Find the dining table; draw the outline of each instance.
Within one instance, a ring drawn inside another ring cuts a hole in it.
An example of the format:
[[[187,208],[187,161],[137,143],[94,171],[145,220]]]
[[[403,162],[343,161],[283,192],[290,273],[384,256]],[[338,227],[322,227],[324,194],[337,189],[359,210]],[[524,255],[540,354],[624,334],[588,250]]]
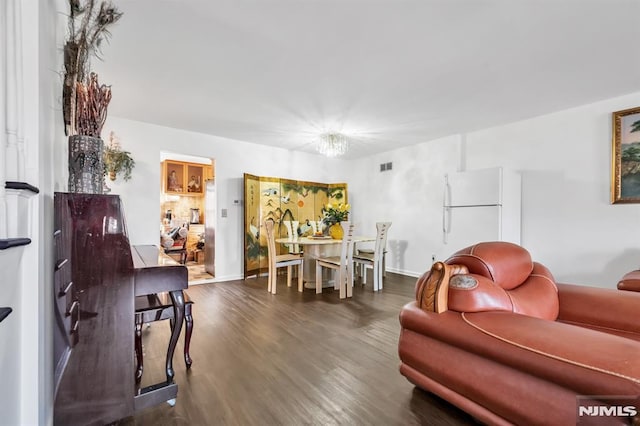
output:
[[[303,277],[305,288],[315,288],[316,259],[340,255],[342,239],[335,239],[328,236],[306,236],[295,238],[277,238],[275,242],[287,245],[299,245],[303,247],[304,266],[303,271]],[[354,250],[356,243],[369,242],[375,241],[375,236],[353,236]],[[333,287],[334,283],[330,276],[331,271],[324,267],[324,273],[329,275],[323,277],[323,287]]]

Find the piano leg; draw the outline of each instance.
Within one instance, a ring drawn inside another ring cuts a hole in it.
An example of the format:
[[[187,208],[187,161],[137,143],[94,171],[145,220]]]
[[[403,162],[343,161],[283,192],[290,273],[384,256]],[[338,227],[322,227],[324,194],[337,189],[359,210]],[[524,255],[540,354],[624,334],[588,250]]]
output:
[[[184,354],[185,364],[188,370],[192,364],[192,360],[190,356],[190,342],[192,334],[193,329],[193,325],[192,308],[193,303],[187,296],[185,299],[185,327],[184,350]],[[174,324],[174,318],[170,318],[170,329],[173,330]]]
[[[182,290],[178,290],[176,291],[171,291],[170,294],[172,300],[174,312],[173,324],[171,336],[167,353],[166,364],[166,368],[167,382],[173,382],[174,372],[172,362],[174,353],[184,320],[185,309],[184,296]]]
[[[190,342],[192,334],[193,326],[192,307],[191,309],[193,303],[188,303],[185,307],[185,336],[184,353],[185,363],[188,370],[192,364],[192,360],[190,356]]]
[[[143,373],[143,359],[142,338],[143,316],[142,314],[135,314],[135,348],[136,358],[137,364],[135,377],[136,383],[140,383]]]

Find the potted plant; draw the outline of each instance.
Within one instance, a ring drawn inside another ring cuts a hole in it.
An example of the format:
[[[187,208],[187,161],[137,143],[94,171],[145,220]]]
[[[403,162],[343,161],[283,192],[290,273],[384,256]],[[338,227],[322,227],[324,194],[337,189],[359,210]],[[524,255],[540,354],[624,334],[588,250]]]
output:
[[[104,165],[104,173],[109,176],[110,180],[115,181],[118,174],[121,174],[123,179],[126,181],[130,180],[132,171],[135,166],[135,161],[131,156],[130,152],[122,150],[118,141],[113,132],[110,132],[110,142],[105,148],[103,153]]]
[[[343,229],[340,223],[343,221],[348,219],[350,205],[341,203],[335,206],[329,203],[322,209],[323,215],[322,222],[328,226],[329,235],[334,239],[342,239],[343,235]]]

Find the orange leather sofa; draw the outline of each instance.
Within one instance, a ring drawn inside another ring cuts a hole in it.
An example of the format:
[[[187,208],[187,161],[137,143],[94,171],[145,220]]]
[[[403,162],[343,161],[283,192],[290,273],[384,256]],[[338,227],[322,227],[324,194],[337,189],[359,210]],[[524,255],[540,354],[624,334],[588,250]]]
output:
[[[506,242],[486,242],[460,250],[444,262],[438,262],[416,282],[416,300],[404,306],[400,314],[401,332],[399,341],[400,371],[412,384],[437,395],[464,410],[482,423],[532,425],[612,424],[612,419],[621,424],[639,422],[640,370],[640,293],[556,283],[550,271],[544,266],[531,260],[530,254],[522,247]],[[588,407],[582,412],[579,405]],[[604,408],[592,410],[596,405]]]
[[[617,287],[619,290],[623,290],[640,292],[640,270],[636,270],[629,272],[623,276],[621,280],[618,282]]]

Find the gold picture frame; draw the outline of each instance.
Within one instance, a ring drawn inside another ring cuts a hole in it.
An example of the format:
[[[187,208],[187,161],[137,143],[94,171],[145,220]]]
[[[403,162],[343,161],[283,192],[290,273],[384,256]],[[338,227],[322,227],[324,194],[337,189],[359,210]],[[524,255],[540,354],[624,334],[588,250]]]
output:
[[[640,203],[640,106],[615,112],[612,115],[612,126],[613,130],[612,145],[611,204],[626,203]]]

